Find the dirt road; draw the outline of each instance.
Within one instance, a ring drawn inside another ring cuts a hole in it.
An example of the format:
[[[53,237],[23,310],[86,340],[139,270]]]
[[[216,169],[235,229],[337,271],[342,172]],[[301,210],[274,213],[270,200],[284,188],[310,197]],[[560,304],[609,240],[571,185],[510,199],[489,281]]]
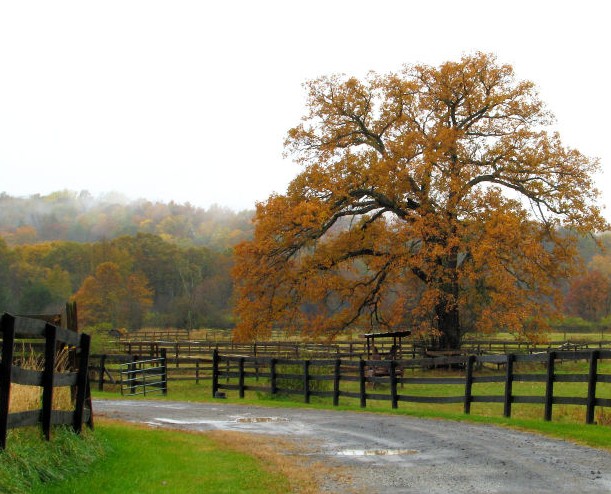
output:
[[[96,400],[93,405],[96,414],[160,427],[199,431],[214,430],[228,430],[277,435],[300,444],[303,454],[328,464],[339,465],[350,471],[350,484],[337,485],[329,481],[323,492],[409,493],[611,493],[611,454],[561,441],[491,426],[436,420],[428,420],[399,416],[352,412],[273,408],[226,404],[115,400]]]

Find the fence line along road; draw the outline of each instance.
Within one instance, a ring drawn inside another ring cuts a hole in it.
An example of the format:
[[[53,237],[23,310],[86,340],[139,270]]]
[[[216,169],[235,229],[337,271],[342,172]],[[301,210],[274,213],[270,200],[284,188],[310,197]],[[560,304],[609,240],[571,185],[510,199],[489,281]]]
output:
[[[611,350],[595,350],[591,351],[561,351],[529,355],[461,356],[394,361],[362,360],[356,362],[339,359],[311,360],[226,356],[214,351],[213,358],[212,395],[216,398],[221,390],[236,390],[242,399],[247,391],[275,394],[302,395],[306,404],[312,396],[331,398],[335,407],[342,397],[359,399],[361,407],[366,407],[368,400],[389,400],[394,409],[401,402],[444,404],[453,403],[462,403],[466,414],[470,414],[472,403],[498,403],[503,405],[503,416],[511,417],[513,404],[537,404],[543,406],[543,419],[550,422],[554,405],[575,405],[585,407],[585,423],[594,424],[595,407],[611,407],[611,391],[607,385],[604,390],[598,384],[611,383],[611,375],[598,373],[598,363],[604,359],[611,359]],[[464,369],[464,377],[406,377],[406,370],[413,368],[431,367],[452,366]],[[428,396],[402,393],[410,390],[410,385],[461,385],[464,392],[454,395]],[[588,373],[556,373],[556,363],[584,360],[588,362]],[[582,383],[585,387],[585,396],[566,396],[555,392],[555,383]],[[545,388],[542,395],[517,394],[513,389],[516,382],[539,383]],[[474,386],[482,383],[502,383],[504,391],[502,395],[476,394]],[[478,375],[477,370],[486,364],[494,364],[505,368],[504,375]],[[516,364],[539,364],[546,370],[541,373],[516,373]],[[388,385],[388,393],[376,392],[375,387],[379,384]],[[332,384],[326,387],[318,384],[325,382]]]

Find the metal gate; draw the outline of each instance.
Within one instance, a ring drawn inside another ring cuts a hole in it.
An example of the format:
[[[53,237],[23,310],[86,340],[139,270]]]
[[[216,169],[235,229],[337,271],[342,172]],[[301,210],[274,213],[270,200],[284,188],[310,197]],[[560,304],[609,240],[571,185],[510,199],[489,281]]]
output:
[[[125,364],[120,364],[120,376],[121,394],[124,396],[144,395],[156,393],[167,394],[167,363],[166,352],[162,348],[161,357],[133,361]]]

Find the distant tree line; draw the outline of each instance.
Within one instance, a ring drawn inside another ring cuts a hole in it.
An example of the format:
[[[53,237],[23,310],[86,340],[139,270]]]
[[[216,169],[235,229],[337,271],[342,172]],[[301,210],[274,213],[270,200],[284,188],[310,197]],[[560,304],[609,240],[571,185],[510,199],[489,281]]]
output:
[[[251,236],[251,213],[246,211],[238,213],[216,206],[206,210],[188,205],[153,203],[146,201],[127,202],[116,196],[95,199],[86,192],[78,193],[63,191],[45,196],[18,198],[0,194],[0,306],[2,310],[17,313],[53,312],[70,299],[78,300],[81,325],[134,329],[144,326],[193,328],[205,326],[228,327],[233,325],[231,268],[233,261],[233,245]]]
[[[0,237],[0,304],[2,310],[17,313],[32,313],[51,312],[62,307],[66,300],[74,299],[78,302],[81,325],[94,326],[102,324],[130,329],[144,326],[193,328],[203,326],[226,327],[233,324],[231,312],[232,286],[231,274],[232,254],[230,250],[220,252],[204,247],[181,247],[156,235],[140,233],[134,236],[123,236],[112,240],[89,243],[58,241],[9,247]]]
[[[217,250],[223,250],[252,237],[252,211],[235,212],[227,208],[215,206],[205,209],[186,204],[152,202],[145,200],[130,201],[115,193],[95,198],[87,191],[76,192],[65,190],[45,195],[34,195],[27,197],[13,197],[5,193],[0,193],[0,234],[9,245],[21,245],[59,240],[87,243],[140,233],[158,235],[164,240],[186,246],[204,246]]]

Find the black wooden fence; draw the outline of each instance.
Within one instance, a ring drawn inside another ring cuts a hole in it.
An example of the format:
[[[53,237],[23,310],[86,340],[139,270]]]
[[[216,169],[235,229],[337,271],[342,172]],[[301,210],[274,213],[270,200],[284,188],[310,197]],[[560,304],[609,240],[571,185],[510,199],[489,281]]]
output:
[[[389,400],[395,409],[400,402],[446,404],[451,403],[463,404],[465,414],[470,414],[472,403],[499,403],[503,405],[503,415],[510,418],[513,404],[538,404],[543,406],[543,418],[547,421],[552,419],[553,405],[572,405],[585,406],[586,424],[594,423],[595,407],[611,407],[611,392],[607,386],[603,392],[597,385],[601,383],[611,383],[611,374],[598,373],[598,363],[604,359],[611,359],[611,350],[596,350],[592,351],[566,351],[526,355],[462,356],[392,361],[369,360],[345,361],[341,359],[309,360],[224,356],[214,351],[213,358],[212,395],[216,397],[219,390],[237,390],[240,397],[244,397],[246,390],[275,394],[301,394],[306,403],[314,396],[331,398],[335,407],[342,397],[358,399],[361,407],[366,407],[368,400]],[[425,396],[409,393],[412,385],[459,385],[465,391],[452,396]],[[460,368],[465,375],[460,377],[436,376],[432,377],[406,376],[411,368],[449,367]],[[562,396],[555,392],[555,383],[583,383],[586,389],[585,396]],[[536,383],[544,384],[544,393],[540,395],[520,395],[513,391],[515,382]],[[588,361],[588,373],[570,373],[556,371],[558,362]],[[501,383],[503,394],[491,395],[476,394],[473,386],[481,383]],[[545,372],[516,372],[516,364],[529,364],[541,367]],[[505,370],[501,373],[477,372],[481,367],[492,365]],[[383,393],[375,388],[381,383],[388,391]],[[326,387],[316,385],[327,381]]]
[[[84,422],[93,428],[93,419],[87,372],[91,336],[61,328],[41,320],[16,316],[4,312],[0,321],[0,333],[2,337],[2,348],[0,366],[0,448],[5,449],[8,429],[41,424],[45,439],[50,440],[52,425],[70,424],[76,432],[80,433]],[[42,409],[9,413],[11,394],[11,383],[32,386],[40,386],[42,390]],[[18,341],[36,348],[42,342],[41,358],[43,365],[43,371],[22,368],[16,360],[15,345]],[[70,385],[72,392],[74,409],[65,411],[53,409],[53,399],[54,389]],[[68,346],[73,356],[71,369],[59,372],[56,368],[56,361],[58,350]]]

